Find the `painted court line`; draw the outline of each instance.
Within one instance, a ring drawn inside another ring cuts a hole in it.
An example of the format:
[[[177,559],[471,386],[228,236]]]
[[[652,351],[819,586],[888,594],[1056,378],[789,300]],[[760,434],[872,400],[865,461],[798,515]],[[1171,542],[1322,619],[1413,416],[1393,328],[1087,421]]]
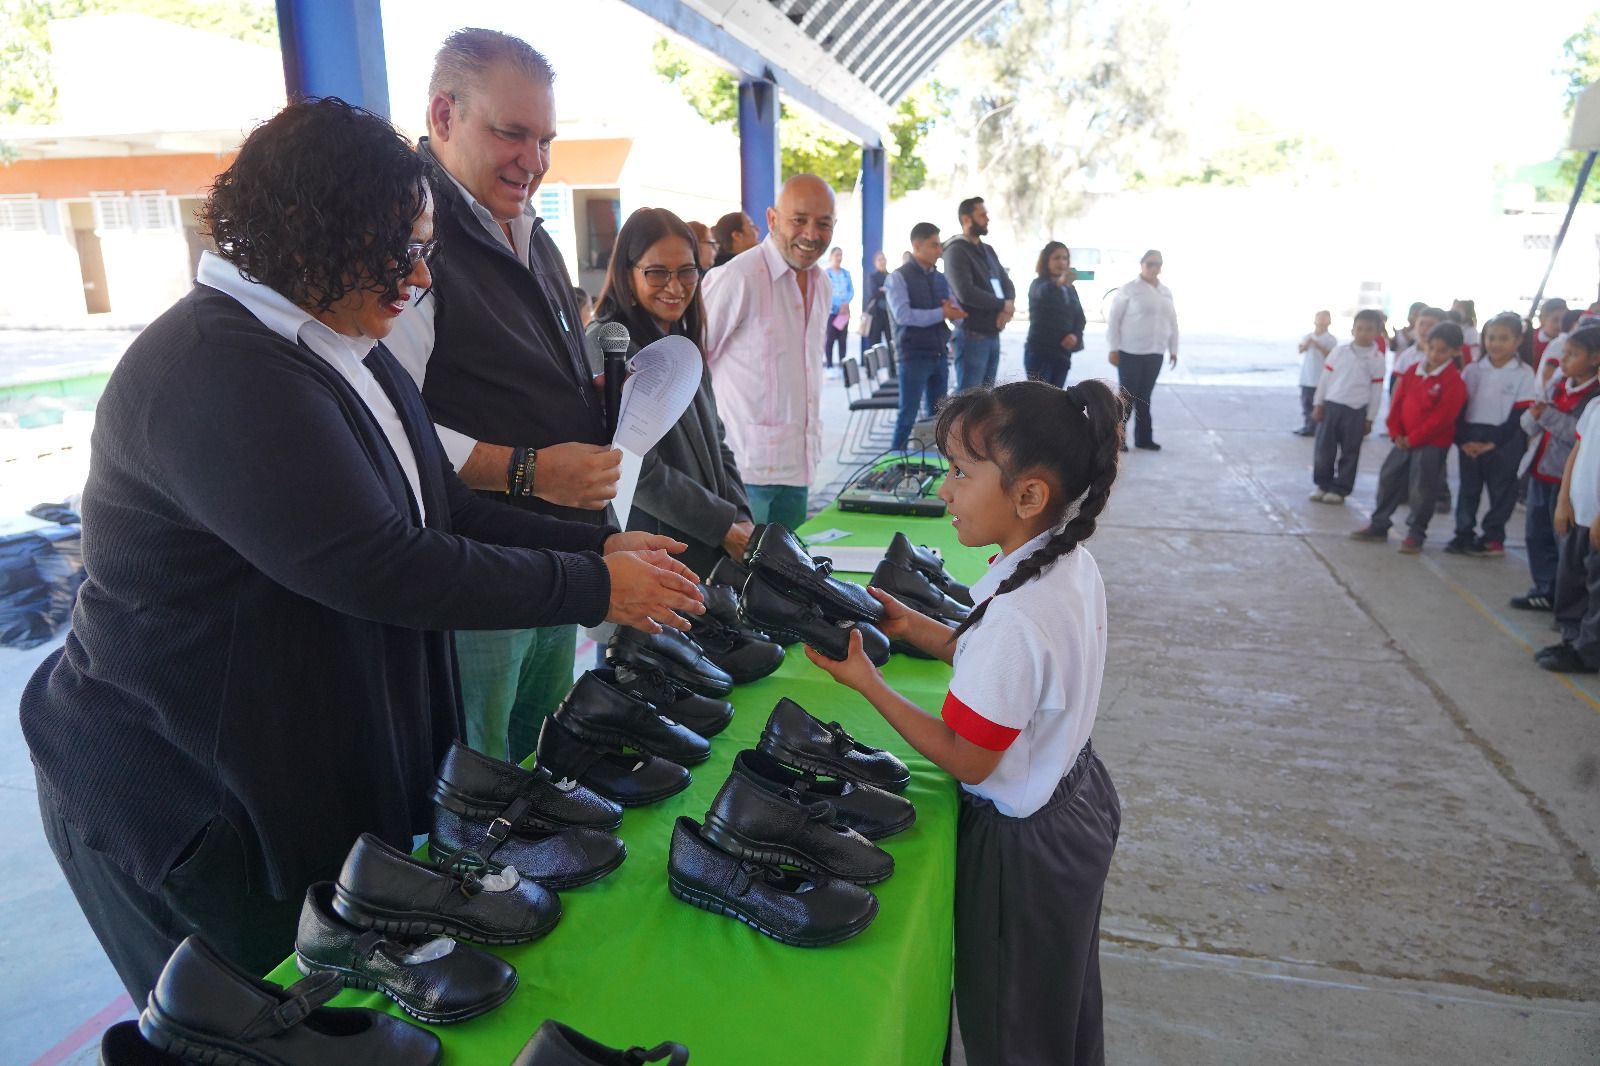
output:
[[[32,1062],[29,1066],[55,1066],[86,1045],[99,1038],[103,1031],[134,1007],[128,993],[123,993],[104,1008],[82,1023],[53,1047]]]

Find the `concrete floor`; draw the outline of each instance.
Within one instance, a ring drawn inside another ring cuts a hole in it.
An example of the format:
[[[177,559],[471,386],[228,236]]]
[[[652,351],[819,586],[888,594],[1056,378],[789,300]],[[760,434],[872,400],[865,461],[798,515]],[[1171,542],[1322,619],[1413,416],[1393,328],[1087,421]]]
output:
[[[1441,1063],[1600,1063],[1600,708],[1600,687],[1592,678],[1569,682],[1535,669],[1529,650],[1552,640],[1547,616],[1518,616],[1503,605],[1527,584],[1517,514],[1511,553],[1499,561],[1441,556],[1448,519],[1419,558],[1346,538],[1363,520],[1387,442],[1369,441],[1359,491],[1340,509],[1307,502],[1311,443],[1287,433],[1298,414],[1294,390],[1164,386],[1157,393],[1157,435],[1167,450],[1129,455],[1108,516],[1090,545],[1106,577],[1113,639],[1096,739],[1127,807],[1102,921],[1109,1057],[1114,1064]],[[132,1012],[61,881],[38,827],[31,775],[14,714],[0,715],[0,809],[10,844],[0,861],[0,1061],[24,1063],[93,1063],[90,1045],[105,1023]],[[0,704],[11,707],[42,650],[0,652]],[[828,389],[829,428],[842,428],[842,397]],[[1008,346],[1001,376],[1016,376],[1021,357]]]

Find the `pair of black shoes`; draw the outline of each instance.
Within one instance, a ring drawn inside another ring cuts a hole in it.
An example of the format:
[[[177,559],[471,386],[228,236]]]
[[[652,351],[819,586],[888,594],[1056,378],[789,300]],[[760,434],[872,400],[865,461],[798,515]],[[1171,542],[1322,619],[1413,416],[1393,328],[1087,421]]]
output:
[[[657,802],[683,791],[693,780],[684,763],[700,763],[709,756],[710,745],[703,735],[664,715],[663,708],[641,696],[655,687],[664,693],[676,691],[653,665],[649,676],[621,665],[586,672],[542,726],[537,747],[537,764],[564,779],[578,783],[621,807],[637,807]],[[723,703],[724,710],[709,716],[719,731],[731,715],[731,706]]]
[[[608,1047],[554,1020],[546,1020],[510,1066],[641,1066],[646,1063],[663,1062],[670,1066],[687,1066],[690,1051],[680,1043],[664,1042],[652,1048],[633,1047],[625,1050]]]
[[[331,973],[316,973],[285,989],[256,978],[225,959],[197,936],[185,939],[168,960],[137,1023],[116,1025],[102,1038],[101,1059],[108,1066],[155,1066],[173,1061],[278,1066],[347,1066],[352,1063],[383,1063],[387,1066],[435,1066],[442,1058],[439,1038],[398,1018],[366,1008],[333,1008],[324,1005],[344,987],[341,978]]]
[[[771,642],[786,648],[798,642],[797,638],[785,633],[775,633],[757,628],[748,624],[737,610],[739,596],[751,572],[743,559],[736,560],[725,556],[715,564],[706,579],[706,585],[711,588],[724,588],[731,590],[735,606],[734,619],[743,632],[758,635]],[[765,526],[758,526],[757,530],[763,530]]]
[[[946,573],[941,558],[925,546],[913,545],[904,533],[896,532],[886,552],[885,559],[896,566],[914,569],[941,593],[970,610],[974,605],[969,587],[956,581]]]
[[[1536,653],[1535,660],[1538,666],[1550,672],[1576,674],[1593,674],[1600,671],[1588,662],[1573,644],[1564,640],[1559,643],[1545,647]]]
[[[571,779],[557,779],[545,765],[529,769],[498,760],[456,742],[443,760],[434,789],[434,816],[428,847],[433,860],[453,865],[464,855],[469,865],[476,862],[515,868],[522,876],[557,890],[577,887],[602,878],[620,866],[627,854],[625,844],[610,831],[621,825],[621,807]]]
[[[883,607],[862,587],[833,578],[828,559],[813,559],[787,527],[772,522],[760,528],[760,538],[748,556],[749,573],[739,595],[739,617],[749,626],[767,632],[777,639],[799,639],[829,658],[842,659],[848,655],[851,631],[861,632],[865,655],[876,665],[883,665],[889,657],[889,641],[874,624],[883,619]]]
[[[835,766],[834,774],[797,769],[762,749],[738,753],[731,772],[700,824],[684,816],[675,824],[668,869],[669,891],[683,902],[737,919],[778,941],[797,946],[823,946],[856,936],[870,924],[877,912],[877,898],[862,886],[883,880],[893,873],[893,858],[872,842],[909,828],[915,822],[915,809],[906,799],[836,773],[841,764],[893,781],[892,755],[849,742],[843,753],[834,743],[834,731],[813,719],[791,701],[783,700],[773,713],[796,748],[808,747],[816,764]],[[800,729],[796,714],[812,724],[813,729]]]
[[[759,631],[741,624],[738,615],[738,593],[723,585],[709,583],[701,586],[706,612],[691,619],[691,635],[712,662],[729,674],[735,684],[747,684],[768,676],[780,667],[785,657],[784,648]]]

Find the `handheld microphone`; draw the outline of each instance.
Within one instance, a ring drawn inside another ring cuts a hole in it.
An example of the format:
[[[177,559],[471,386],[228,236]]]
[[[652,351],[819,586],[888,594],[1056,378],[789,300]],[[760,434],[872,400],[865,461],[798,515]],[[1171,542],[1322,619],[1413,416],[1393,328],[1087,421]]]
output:
[[[609,442],[614,439],[617,427],[623,383],[626,373],[626,354],[631,340],[629,330],[625,324],[613,321],[604,323],[597,332],[598,343],[603,353],[605,381],[604,386],[604,397],[606,438]]]

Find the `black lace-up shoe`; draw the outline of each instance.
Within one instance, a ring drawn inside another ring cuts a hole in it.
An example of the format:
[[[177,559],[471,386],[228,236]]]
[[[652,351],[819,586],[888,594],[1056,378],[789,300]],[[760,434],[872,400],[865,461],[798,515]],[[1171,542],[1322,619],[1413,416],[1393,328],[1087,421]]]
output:
[[[794,769],[765,753],[754,749],[746,749],[735,756],[732,770],[758,782],[769,791],[781,794],[791,790],[803,804],[824,800],[832,806],[839,821],[869,840],[879,840],[909,829],[916,821],[916,809],[909,800],[876,787],[852,781],[847,778],[822,776],[807,771]]]
[[[710,660],[729,675],[735,684],[747,684],[768,676],[782,665],[785,655],[783,647],[741,626],[728,624],[709,610],[691,621],[691,634]],[[707,593],[707,600],[728,598],[737,617],[737,597],[728,589],[718,586],[715,593]]]
[[[873,921],[878,909],[878,899],[867,889],[850,882],[821,875],[801,874],[731,856],[706,842],[693,818],[679,817],[675,825],[669,856],[668,883],[673,896],[694,906],[737,919],[779,942],[802,947],[817,947],[839,942],[861,933]]]
[[[784,763],[813,773],[846,778],[897,793],[909,784],[910,774],[905,764],[892,754],[857,742],[836,722],[822,723],[789,698],[781,698],[774,708],[760,738],[758,749]]]
[[[969,616],[971,609],[943,592],[918,569],[895,563],[886,558],[876,566],[869,585],[879,588],[919,612],[949,624],[958,624]]]
[[[945,572],[942,559],[924,546],[913,545],[904,533],[897,532],[892,539],[885,558],[896,564],[914,567],[946,595],[969,608],[974,605],[969,587],[956,581]]]
[[[825,656],[841,660],[848,655],[851,630],[859,630],[862,635],[864,652],[875,665],[882,666],[889,657],[889,641],[874,625],[854,620],[829,620],[820,606],[785,592],[775,585],[761,572],[753,572],[742,591],[739,606],[741,617],[749,624],[765,630],[779,639],[801,640]]]
[[[332,910],[333,883],[321,882],[308,887],[295,941],[296,965],[303,974],[332,973],[348,987],[380,991],[412,1016],[431,1024],[458,1022],[487,1013],[510,998],[517,986],[516,969],[496,956],[448,938],[390,938],[378,931],[361,929],[344,921]]]
[[[442,761],[434,793],[434,803],[464,818],[487,821],[502,817],[511,803],[522,798],[528,801],[514,827],[517,832],[553,831],[568,828],[612,830],[621,825],[621,808],[572,780],[558,780],[543,766],[527,769],[486,755],[456,742]]]
[[[331,1008],[323,1005],[343,988],[343,982],[333,974],[316,974],[284,989],[241,971],[193,935],[182,942],[166,964],[139,1020],[139,1032],[151,1047],[187,1062],[245,1066],[347,1066],[352,1063],[383,1063],[387,1066],[435,1066],[441,1059],[441,1046],[437,1036],[397,1018],[365,1008]]]
[[[823,558],[813,559],[793,534],[783,525],[775,523],[766,526],[749,564],[753,575],[761,575],[779,589],[804,602],[816,606],[828,620],[876,623],[883,619],[883,607],[863,587],[832,577],[831,563]]]
[[[616,684],[631,695],[655,705],[662,714],[705,738],[713,737],[727,727],[734,713],[733,705],[726,700],[702,696],[671,680],[664,671],[654,667],[637,667],[624,664],[614,667]]]
[[[703,649],[689,635],[665,627],[656,634],[647,634],[631,627],[619,626],[608,641],[606,651],[606,663],[612,667],[623,664],[640,668],[656,666],[676,682],[700,694],[715,698],[725,697],[732,689],[733,679],[706,656]]]
[[[707,740],[676,722],[664,717],[655,705],[637,698],[618,685],[614,669],[607,667],[588,671],[581,676],[553,715],[577,736],[599,745],[634,748],[685,765],[696,765],[709,757],[710,746]]]
[[[349,852],[334,890],[333,907],[340,917],[356,926],[404,935],[442,934],[481,943],[514,944],[534,940],[550,932],[561,916],[561,904],[552,890],[522,877],[514,868],[497,866],[465,852],[455,856],[451,867],[424,862],[396,850],[371,834],[363,834]]]
[[[736,764],[706,813],[701,836],[728,854],[762,863],[785,865],[862,884],[881,882],[894,872],[893,857],[841,822],[827,800],[802,801],[794,790],[769,790],[761,780],[741,772]]]
[[[623,807],[634,807],[654,803],[683,791],[693,780],[688,770],[672,761],[647,754],[626,753],[616,748],[592,744],[574,734],[553,715],[543,723],[537,748],[537,761],[561,777],[573,779]]]
[[[664,1042],[649,1049],[638,1047],[621,1050],[602,1045],[571,1028],[553,1020],[545,1020],[511,1066],[642,1066],[647,1063],[664,1062],[668,1066],[687,1066],[690,1050],[676,1042]]]

